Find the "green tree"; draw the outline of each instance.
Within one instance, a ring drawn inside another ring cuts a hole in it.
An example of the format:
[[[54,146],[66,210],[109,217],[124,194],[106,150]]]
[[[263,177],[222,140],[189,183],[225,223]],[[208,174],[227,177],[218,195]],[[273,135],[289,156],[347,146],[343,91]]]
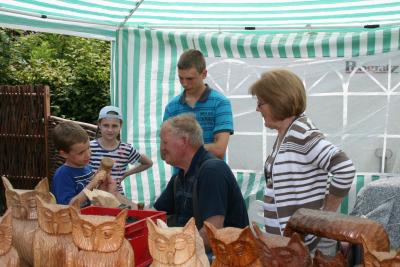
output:
[[[109,104],[110,100],[109,90],[110,80],[110,42],[55,34],[16,31],[20,34],[14,34],[10,31],[0,29],[1,46],[7,53],[0,57],[0,65],[2,71],[0,75],[5,78],[0,80],[0,84],[46,84],[50,86],[51,96],[51,114],[79,121],[92,123],[96,121],[98,111],[105,105]]]

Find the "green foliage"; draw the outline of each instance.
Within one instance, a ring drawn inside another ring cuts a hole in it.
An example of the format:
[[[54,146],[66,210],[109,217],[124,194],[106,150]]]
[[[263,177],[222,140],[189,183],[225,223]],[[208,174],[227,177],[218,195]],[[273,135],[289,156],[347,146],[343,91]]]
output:
[[[95,122],[100,108],[110,103],[110,42],[53,34],[28,32],[0,29],[0,84],[18,85],[27,84],[45,84],[50,86],[51,96],[51,114],[57,116],[90,123]]]

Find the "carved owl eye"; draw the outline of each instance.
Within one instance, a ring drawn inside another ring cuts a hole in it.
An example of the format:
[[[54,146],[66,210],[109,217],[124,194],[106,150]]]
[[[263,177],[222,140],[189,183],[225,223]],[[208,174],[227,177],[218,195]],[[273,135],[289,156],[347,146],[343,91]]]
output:
[[[71,219],[70,220],[70,215],[68,211],[64,211],[60,213],[59,216],[59,221],[62,223],[70,223]]]
[[[245,248],[246,246],[244,242],[236,242],[233,246],[233,250],[236,255],[241,256],[245,254]]]
[[[4,230],[0,228],[0,240],[3,240],[5,238],[5,234]]]
[[[168,240],[165,239],[161,237],[157,237],[159,238],[156,238],[155,243],[157,247],[157,249],[161,251],[165,251],[168,247]]]
[[[104,239],[108,239],[112,238],[114,231],[112,226],[104,226],[101,228],[101,232]]]
[[[185,239],[181,238],[176,238],[175,243],[175,249],[178,250],[182,250],[186,248],[187,242]]]
[[[294,256],[290,251],[282,249],[283,250],[279,250],[279,258],[283,259],[286,263],[290,263],[293,262],[293,256]]]
[[[86,236],[86,238],[92,236],[93,230],[93,229],[92,225],[85,223],[83,223],[82,226],[82,232],[85,238]]]
[[[10,204],[15,207],[16,206],[20,206],[21,204],[19,196],[15,194],[12,194],[12,198],[11,196],[10,201],[11,203]]]
[[[227,254],[227,251],[225,245],[223,243],[219,243],[219,241],[217,245],[218,253],[219,254]]]
[[[51,211],[47,210],[45,210],[43,214],[44,214],[44,220],[47,222],[52,222],[53,220],[53,213]]]

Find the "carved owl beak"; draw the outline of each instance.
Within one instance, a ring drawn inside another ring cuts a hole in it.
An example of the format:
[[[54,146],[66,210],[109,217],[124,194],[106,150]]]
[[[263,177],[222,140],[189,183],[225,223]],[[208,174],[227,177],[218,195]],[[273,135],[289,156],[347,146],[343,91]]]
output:
[[[54,222],[56,223],[53,223],[53,228],[55,233],[58,234],[58,230],[59,226],[58,228],[58,223]]]
[[[167,256],[168,264],[173,264],[175,263],[175,259],[173,258],[175,258],[175,254],[173,250],[171,249],[170,248],[167,252]]]

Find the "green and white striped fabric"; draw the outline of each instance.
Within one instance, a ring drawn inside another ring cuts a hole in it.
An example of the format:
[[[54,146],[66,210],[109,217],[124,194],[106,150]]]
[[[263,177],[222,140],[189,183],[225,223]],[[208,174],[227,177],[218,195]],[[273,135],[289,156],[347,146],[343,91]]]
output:
[[[124,29],[119,31],[114,51],[115,63],[114,70],[117,75],[113,81],[115,85],[112,102],[121,107],[124,115],[124,123],[122,133],[123,139],[131,143],[143,153],[151,157],[155,163],[149,171],[139,174],[126,181],[125,186],[128,196],[137,201],[152,204],[156,198],[165,187],[171,175],[170,167],[164,164],[158,152],[159,146],[158,130],[161,124],[164,108],[171,98],[181,92],[181,87],[177,78],[176,64],[180,54],[188,48],[198,48],[208,57],[241,58],[255,58],[259,57],[278,58],[286,57],[290,58],[347,57],[353,57],[376,54],[398,50],[400,45],[399,40],[399,28],[385,30],[360,32],[348,34],[318,34],[314,35],[304,34],[268,35],[249,35],[218,33],[180,33],[168,31],[156,31],[137,29]],[[263,184],[262,175],[255,175],[259,171],[250,170],[239,172],[234,170],[247,202],[261,195],[259,186]]]
[[[395,0],[366,1],[360,0],[343,1],[307,0],[252,0],[248,1],[236,0],[158,0],[152,1],[132,0],[0,0],[0,27],[6,27],[45,31],[99,38],[115,38],[117,30],[125,26],[152,29],[183,29],[237,31],[252,30],[246,32],[266,31],[273,33],[307,31],[311,29],[315,31],[332,31],[337,32],[360,31],[367,25],[386,27],[392,27],[400,24],[400,2]]]

